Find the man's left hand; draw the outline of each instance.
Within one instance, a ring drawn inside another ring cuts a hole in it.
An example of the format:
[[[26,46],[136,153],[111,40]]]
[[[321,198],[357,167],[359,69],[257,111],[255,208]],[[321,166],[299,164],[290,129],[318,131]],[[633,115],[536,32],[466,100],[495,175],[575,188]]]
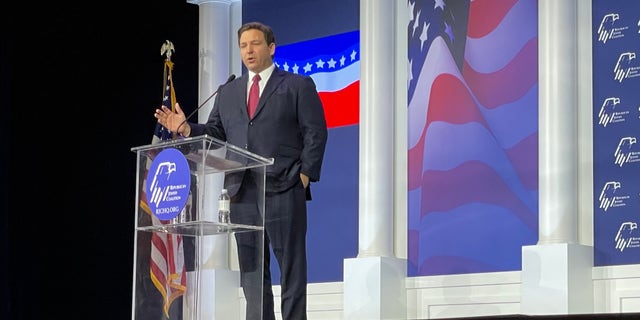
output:
[[[305,189],[306,189],[309,183],[309,177],[304,174],[300,173],[300,178]]]

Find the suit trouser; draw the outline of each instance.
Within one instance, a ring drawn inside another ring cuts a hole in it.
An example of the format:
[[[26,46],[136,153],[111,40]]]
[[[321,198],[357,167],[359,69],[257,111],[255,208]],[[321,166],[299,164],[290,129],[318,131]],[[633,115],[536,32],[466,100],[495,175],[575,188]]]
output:
[[[282,320],[306,320],[307,269],[306,248],[307,214],[306,207],[306,192],[301,182],[286,190],[278,193],[267,193],[265,197],[265,233],[257,232],[246,232],[236,233],[242,286],[247,301],[246,318],[252,320],[271,320],[275,319],[270,267],[270,246],[280,267],[281,303]],[[235,223],[257,225],[262,225],[262,217],[257,207],[258,191],[250,174],[246,174],[239,192],[232,198],[231,209],[231,221]]]

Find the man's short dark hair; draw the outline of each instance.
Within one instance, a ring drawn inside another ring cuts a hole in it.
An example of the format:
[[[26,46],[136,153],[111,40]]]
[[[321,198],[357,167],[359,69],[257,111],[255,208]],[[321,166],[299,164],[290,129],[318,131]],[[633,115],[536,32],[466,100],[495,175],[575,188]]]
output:
[[[256,29],[261,31],[264,35],[266,42],[267,46],[269,46],[273,43],[275,43],[275,36],[272,30],[269,26],[259,22],[249,22],[242,25],[238,30],[237,34],[238,38],[238,43],[240,40],[241,34],[247,30]]]

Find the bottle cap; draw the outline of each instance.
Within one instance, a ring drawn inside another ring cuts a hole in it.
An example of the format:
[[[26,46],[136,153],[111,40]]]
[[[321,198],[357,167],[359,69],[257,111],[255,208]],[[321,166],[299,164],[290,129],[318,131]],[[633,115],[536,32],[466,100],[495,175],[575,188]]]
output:
[[[226,193],[227,191],[226,187],[225,189],[224,187],[222,190],[222,193]]]

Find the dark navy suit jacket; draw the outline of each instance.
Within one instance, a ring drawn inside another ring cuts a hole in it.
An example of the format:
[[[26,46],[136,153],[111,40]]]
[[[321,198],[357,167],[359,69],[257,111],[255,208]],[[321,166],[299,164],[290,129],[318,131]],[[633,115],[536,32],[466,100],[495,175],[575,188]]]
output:
[[[284,71],[276,67],[268,80],[262,93],[253,119],[249,119],[246,105],[248,73],[221,87],[206,124],[198,124],[190,123],[191,129],[190,137],[206,134],[266,158],[273,158],[275,163],[266,167],[266,192],[277,192],[286,190],[300,181],[299,173],[307,175],[312,182],[319,181],[327,137],[327,129],[323,106],[312,78]],[[227,173],[225,184],[231,195],[236,193],[242,181],[244,172]],[[309,188],[306,196],[310,199]]]

